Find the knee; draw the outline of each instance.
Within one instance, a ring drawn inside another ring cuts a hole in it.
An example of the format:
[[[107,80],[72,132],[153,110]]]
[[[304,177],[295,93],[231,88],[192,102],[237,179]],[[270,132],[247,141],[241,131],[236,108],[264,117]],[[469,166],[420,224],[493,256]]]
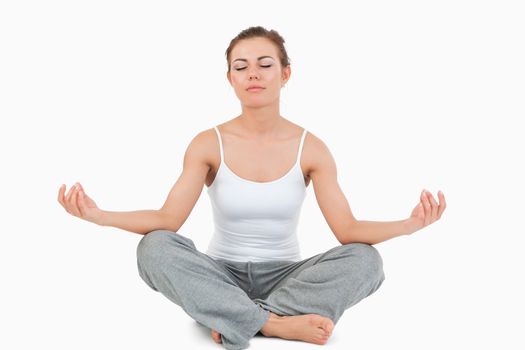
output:
[[[384,280],[383,262],[382,258],[380,254],[376,248],[371,245],[363,243],[346,244],[349,254],[352,258],[353,263],[358,265],[359,269],[370,278],[376,278],[380,280]]]
[[[139,242],[136,253],[137,253],[137,258],[139,263],[142,263],[153,260],[158,258],[161,253],[163,249],[167,245],[169,240],[174,233],[168,230],[154,230],[144,235]]]

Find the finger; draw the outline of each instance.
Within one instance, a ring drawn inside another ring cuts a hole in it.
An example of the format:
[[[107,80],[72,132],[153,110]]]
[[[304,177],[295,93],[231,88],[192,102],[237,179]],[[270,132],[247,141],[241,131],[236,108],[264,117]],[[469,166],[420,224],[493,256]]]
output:
[[[85,192],[85,191],[83,187],[80,183],[78,183],[79,189],[79,196],[82,195],[82,198],[84,202],[84,205],[86,205],[86,201],[90,198],[89,197]]]
[[[74,191],[74,186],[72,186],[69,190],[64,200],[64,202],[66,209],[68,213],[73,214],[73,212],[71,206],[71,197]]]
[[[442,191],[438,191],[438,196],[440,204],[439,206],[438,215],[438,219],[440,218],[442,214],[446,207],[446,201],[444,195]]]
[[[80,188],[77,182],[77,187],[74,196],[74,202],[75,208],[77,212],[77,216],[82,217],[82,214],[80,210],[79,204]]]
[[[422,195],[422,203],[424,208],[425,216],[424,220],[424,224],[426,227],[429,223],[431,215],[431,208],[430,203],[428,199],[426,190],[423,190]]]
[[[431,223],[437,220],[438,206],[438,204],[431,193],[429,193],[431,208]]]
[[[64,207],[65,207],[64,200],[65,185],[63,184],[62,184],[59,189],[58,196],[58,202]]]
[[[75,184],[72,195],[70,201],[72,211],[75,216],[79,216],[80,214],[80,212],[78,208],[77,202],[78,188],[77,184]]]
[[[85,206],[84,197],[84,193],[82,189],[81,188],[78,192],[78,206],[81,217],[84,217],[85,215]]]

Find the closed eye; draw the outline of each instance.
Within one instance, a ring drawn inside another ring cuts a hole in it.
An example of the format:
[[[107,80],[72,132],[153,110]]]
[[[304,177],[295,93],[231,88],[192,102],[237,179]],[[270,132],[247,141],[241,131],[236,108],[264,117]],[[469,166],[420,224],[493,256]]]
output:
[[[266,68],[268,68],[272,66],[273,65],[261,65],[261,67]],[[236,68],[237,71],[243,70],[247,67],[243,67],[241,68]]]

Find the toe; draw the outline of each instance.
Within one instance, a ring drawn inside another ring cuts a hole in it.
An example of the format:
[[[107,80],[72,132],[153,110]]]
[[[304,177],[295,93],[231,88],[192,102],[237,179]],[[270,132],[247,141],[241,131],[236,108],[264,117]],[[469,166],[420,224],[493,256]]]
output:
[[[318,335],[315,340],[314,343],[316,343],[322,345],[326,344],[326,343],[328,340],[328,336],[324,335]]]
[[[212,330],[211,334],[214,341],[218,343],[222,343],[221,334],[214,330]]]
[[[323,327],[328,334],[330,335],[332,332],[334,328],[334,326],[333,322],[329,319],[327,319],[324,324]]]

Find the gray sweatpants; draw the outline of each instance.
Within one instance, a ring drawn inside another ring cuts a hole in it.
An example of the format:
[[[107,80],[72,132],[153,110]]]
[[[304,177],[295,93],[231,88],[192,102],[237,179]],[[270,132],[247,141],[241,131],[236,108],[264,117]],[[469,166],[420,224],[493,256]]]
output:
[[[249,345],[249,340],[258,333],[270,316],[270,311],[281,316],[291,315],[316,314],[330,318],[335,325],[345,310],[376,291],[384,280],[382,260],[377,250],[369,244],[355,243],[338,246],[301,261],[239,262],[213,258],[197,250],[192,240],[178,233],[166,230],[156,230],[145,234],[137,246],[137,263],[140,276],[152,289],[159,292],[178,305],[192,318],[201,324],[220,333],[223,346],[230,350],[246,349]]]

